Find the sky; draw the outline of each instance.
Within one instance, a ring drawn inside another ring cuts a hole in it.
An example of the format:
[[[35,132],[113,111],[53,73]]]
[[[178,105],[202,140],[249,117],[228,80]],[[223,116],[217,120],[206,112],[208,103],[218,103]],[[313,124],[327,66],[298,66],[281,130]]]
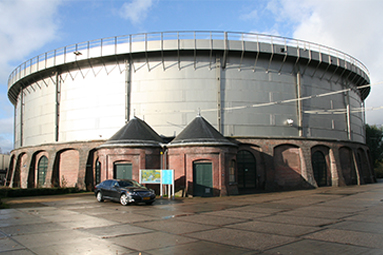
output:
[[[14,108],[7,98],[7,82],[9,74],[20,64],[29,59],[46,52],[69,45],[86,41],[108,37],[150,32],[181,31],[227,31],[260,33],[304,40],[329,46],[351,55],[365,64],[370,71],[371,85],[371,92],[366,101],[366,115],[368,125],[383,125],[383,109],[379,109],[383,104],[381,97],[383,93],[383,53],[380,49],[383,44],[383,1],[379,0],[223,0],[0,0],[0,152],[6,153],[13,149],[13,122]]]

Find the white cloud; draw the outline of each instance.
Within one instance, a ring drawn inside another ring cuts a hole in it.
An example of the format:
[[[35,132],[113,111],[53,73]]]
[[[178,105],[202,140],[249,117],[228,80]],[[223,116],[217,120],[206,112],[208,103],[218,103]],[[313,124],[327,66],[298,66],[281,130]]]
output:
[[[300,22],[302,20],[306,19],[310,14],[310,5],[309,0],[305,1],[300,1],[294,0],[290,1],[280,0],[272,0],[268,2],[268,3],[265,9],[273,14],[275,19],[276,23],[287,23],[290,25],[296,22]]]
[[[383,51],[379,50],[383,42],[383,16],[380,14],[383,9],[383,1],[376,0],[360,1],[352,1],[340,0],[336,1],[308,0],[303,3],[299,0],[282,0],[278,1],[273,1],[269,8],[276,16],[276,22],[288,22],[294,26],[292,35],[294,38],[306,40],[335,48],[353,56],[365,64],[370,71],[371,75],[371,82],[375,83],[383,81],[382,65]],[[383,105],[381,98],[380,98],[383,93],[383,85],[374,87],[366,101],[366,107],[375,107]],[[383,124],[382,110],[376,111],[366,111],[368,124]],[[278,17],[283,17],[283,21]]]
[[[23,0],[0,0],[0,57],[0,79],[4,81],[9,74],[11,66],[8,64],[12,61],[18,61],[24,58],[34,50],[41,48],[47,42],[55,39],[56,37],[57,26],[55,17],[56,17],[57,8],[61,0],[41,0],[37,1]]]
[[[240,18],[244,20],[257,19],[259,18],[258,10],[256,9],[254,10],[253,10],[249,13],[243,14]]]
[[[132,0],[128,2],[123,4],[120,11],[120,15],[122,18],[130,20],[133,24],[137,24],[141,22],[146,19],[148,13],[154,2],[153,0]]]
[[[58,24],[57,13],[61,0],[40,0],[36,1],[26,0],[0,0],[0,92],[5,91],[7,86],[6,82],[10,73],[15,66],[12,66],[19,61],[24,60],[34,51],[42,47],[47,43],[57,38]],[[3,151],[8,151],[12,148],[13,124],[13,110],[5,94],[0,97],[0,146]]]

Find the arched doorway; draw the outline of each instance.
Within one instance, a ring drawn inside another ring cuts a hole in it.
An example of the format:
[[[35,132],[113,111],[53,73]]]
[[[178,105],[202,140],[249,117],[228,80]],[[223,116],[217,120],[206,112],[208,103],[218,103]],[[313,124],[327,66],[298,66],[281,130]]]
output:
[[[37,177],[38,183],[38,187],[44,187],[44,186],[46,182],[46,176],[48,165],[48,160],[46,156],[42,156],[39,160],[38,165]]]
[[[94,179],[95,175],[93,171],[94,167],[93,165],[94,163],[94,158],[95,152],[96,150],[92,149],[94,150],[89,151],[88,157],[86,165],[85,176],[85,187],[87,191],[92,191],[94,187],[94,185],[100,183],[95,183]]]
[[[10,160],[9,169],[6,175],[6,179],[5,186],[10,187],[14,168],[16,158],[15,155],[12,155]]]
[[[357,185],[358,181],[357,175],[356,174],[356,170],[353,159],[352,150],[347,147],[343,147],[339,149],[339,153],[340,161],[343,177],[345,179],[346,185]]]
[[[256,183],[257,183],[256,160],[254,156],[250,151],[242,150],[237,153],[237,168],[238,184],[238,188],[240,193],[246,193],[253,192],[257,188]]]
[[[359,148],[357,151],[357,163],[361,179],[362,179],[364,184],[373,182],[372,173],[370,172],[370,168],[368,162],[365,151],[363,149]]]
[[[28,176],[27,181],[27,188],[32,188],[36,187],[36,172],[35,174],[36,166],[36,155],[33,155],[31,161],[29,168]]]
[[[327,166],[324,154],[320,151],[317,151],[312,154],[312,166],[313,170],[314,178],[318,186],[318,187],[327,186],[328,186],[327,170]]]
[[[11,186],[11,187],[16,188],[20,188],[21,186],[21,168],[23,167],[23,163],[26,161],[26,157],[27,157],[25,153],[23,153],[19,155],[17,160],[15,169],[13,179]]]

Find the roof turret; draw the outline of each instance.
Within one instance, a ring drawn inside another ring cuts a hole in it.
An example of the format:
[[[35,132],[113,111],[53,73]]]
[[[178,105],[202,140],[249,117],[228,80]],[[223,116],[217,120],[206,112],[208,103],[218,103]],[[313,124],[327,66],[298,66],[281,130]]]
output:
[[[202,116],[198,115],[193,121],[189,123],[181,133],[177,136],[175,138],[172,142],[170,142],[169,146],[186,145],[213,145],[215,146],[220,145],[224,145],[235,146],[237,145],[231,142],[220,133],[206,120]]]
[[[161,137],[144,121],[134,116],[129,122],[116,133],[106,142],[99,147],[123,146],[160,146],[163,141]]]

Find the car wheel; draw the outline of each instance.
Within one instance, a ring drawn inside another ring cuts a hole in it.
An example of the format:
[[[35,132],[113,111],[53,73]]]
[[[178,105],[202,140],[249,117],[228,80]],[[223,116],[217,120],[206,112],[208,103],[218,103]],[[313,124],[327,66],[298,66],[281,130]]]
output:
[[[122,194],[120,197],[120,201],[121,205],[126,206],[129,204],[128,198],[126,194]]]
[[[99,202],[103,202],[104,201],[103,196],[100,190],[97,194],[97,201]]]

